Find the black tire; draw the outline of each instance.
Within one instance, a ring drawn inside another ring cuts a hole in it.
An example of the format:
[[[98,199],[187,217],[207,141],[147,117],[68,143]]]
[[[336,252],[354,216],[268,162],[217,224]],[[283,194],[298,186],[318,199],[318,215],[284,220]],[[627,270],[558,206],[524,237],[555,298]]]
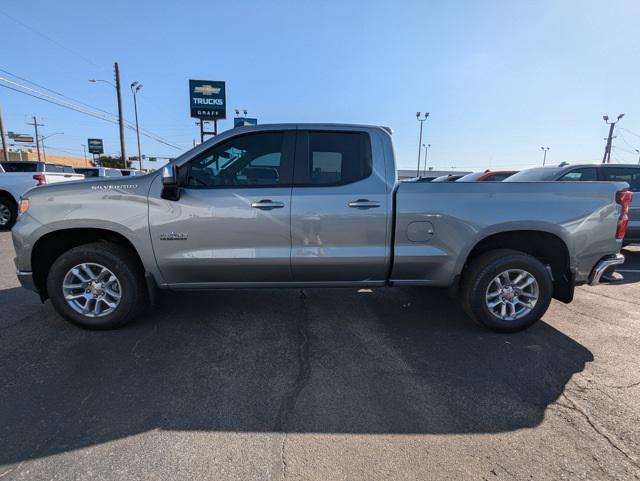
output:
[[[482,254],[473,260],[463,274],[461,285],[462,304],[467,314],[474,320],[486,327],[497,332],[516,332],[527,328],[536,322],[545,314],[551,301],[553,290],[553,281],[545,266],[538,259],[519,251],[507,249],[498,249]],[[486,294],[490,284],[495,277],[509,269],[521,269],[526,271],[534,277],[538,286],[538,298],[536,304],[528,313],[517,319],[506,320],[493,313],[487,304]]]
[[[15,202],[12,198],[5,195],[0,195],[0,214],[8,212],[9,216],[8,221],[4,221],[4,215],[0,215],[0,231],[9,230],[13,227],[17,219],[17,206]]]
[[[138,261],[130,250],[117,244],[105,242],[98,242],[75,247],[65,252],[57,258],[51,267],[47,279],[47,291],[53,305],[57,312],[70,322],[85,329],[98,330],[114,329],[122,326],[130,322],[147,303],[144,275]],[[115,275],[121,286],[119,303],[113,311],[101,317],[88,317],[73,309],[65,299],[62,287],[66,275],[74,267],[83,263],[94,263],[106,267]]]

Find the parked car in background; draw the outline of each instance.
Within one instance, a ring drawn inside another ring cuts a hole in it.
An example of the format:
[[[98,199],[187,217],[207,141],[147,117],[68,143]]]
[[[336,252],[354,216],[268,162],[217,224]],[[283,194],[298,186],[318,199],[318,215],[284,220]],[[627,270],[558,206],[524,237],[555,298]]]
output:
[[[326,124],[280,124],[234,128],[208,140],[158,171],[132,181],[106,178],[30,190],[21,205],[21,214],[12,232],[19,280],[25,287],[37,291],[43,300],[50,298],[55,309],[69,321],[87,328],[100,329],[120,327],[141,312],[147,296],[156,297],[157,288],[178,290],[271,287],[377,287],[401,285],[453,287],[468,315],[493,330],[511,332],[529,327],[545,313],[552,298],[571,303],[575,284],[598,283],[604,269],[625,261],[620,252],[624,230],[624,211],[631,199],[625,183],[533,183],[518,185],[501,182],[398,182],[391,134],[387,129],[373,126]]]
[[[486,170],[482,172],[476,172],[465,175],[456,180],[458,182],[499,182],[505,180],[519,171],[508,170],[494,171]]]
[[[120,169],[111,168],[103,167],[85,167],[81,168],[75,168],[76,172],[84,174],[85,178],[104,177],[119,177],[123,176],[123,175]]]
[[[60,166],[56,164],[46,164],[37,162],[19,161],[20,162],[0,162],[0,230],[10,229],[16,221],[20,199],[26,191],[34,187],[68,181],[84,179],[84,175],[71,172],[61,171],[56,171],[56,166],[65,168],[69,166]],[[53,168],[48,168],[49,165],[54,166]]]
[[[140,170],[134,169],[119,169],[123,176],[139,176],[144,175],[147,173]]]
[[[73,167],[68,165],[64,165],[35,161],[4,161],[0,163],[2,165],[5,172],[59,172],[72,174],[76,172]]]
[[[524,170],[508,178],[505,182],[565,181],[604,181],[627,182],[631,191],[636,193],[640,192],[640,165],[618,164],[580,164],[572,165],[565,162],[557,166],[540,167]],[[626,237],[623,241],[627,244],[635,244],[640,243],[640,194],[635,194],[628,213],[629,221]]]
[[[431,180],[431,182],[452,182],[456,181],[462,177],[464,176],[462,174],[458,175],[454,174],[447,174],[449,175],[445,175],[437,177]]]

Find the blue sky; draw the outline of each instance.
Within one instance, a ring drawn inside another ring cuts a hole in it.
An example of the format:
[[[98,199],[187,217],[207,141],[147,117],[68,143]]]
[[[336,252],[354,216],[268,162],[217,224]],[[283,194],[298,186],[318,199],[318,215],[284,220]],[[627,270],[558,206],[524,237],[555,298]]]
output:
[[[534,166],[542,163],[541,145],[550,146],[550,161],[598,161],[602,156],[606,127],[600,116],[625,113],[612,157],[622,162],[638,162],[632,148],[640,148],[640,7],[638,0],[438,1],[206,1],[48,1],[4,0],[0,5],[0,28],[4,37],[0,68],[104,110],[115,113],[115,95],[109,85],[87,83],[88,78],[112,79],[112,63],[118,60],[122,70],[126,119],[133,122],[133,105],[128,85],[135,79],[145,84],[139,98],[141,126],[184,148],[189,148],[199,132],[188,110],[188,78],[226,80],[229,108],[245,108],[262,123],[327,121],[378,124],[392,126],[400,168],[414,168],[417,162],[418,126],[414,113],[418,110],[432,113],[425,125],[425,143],[430,143],[429,164],[439,168],[478,169]],[[47,146],[80,155],[87,137],[104,137],[107,152],[118,152],[117,126],[0,88],[0,102],[7,130],[29,133],[29,117],[35,114],[46,123],[42,133],[65,132],[50,139]],[[179,151],[143,137],[143,154],[176,155]],[[135,155],[135,134],[127,131],[127,154]],[[221,129],[231,128],[232,120],[221,121]]]

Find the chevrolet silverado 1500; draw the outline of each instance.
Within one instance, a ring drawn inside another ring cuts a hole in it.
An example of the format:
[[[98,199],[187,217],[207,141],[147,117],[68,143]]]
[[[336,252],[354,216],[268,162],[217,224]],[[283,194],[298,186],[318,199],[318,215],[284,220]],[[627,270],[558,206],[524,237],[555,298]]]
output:
[[[103,329],[125,325],[161,289],[199,289],[261,287],[452,286],[470,317],[496,331],[514,331],[528,327],[543,316],[552,298],[571,302],[575,284],[597,283],[605,270],[624,261],[620,253],[631,195],[627,183],[603,182],[581,183],[534,182],[528,183],[398,182],[390,129],[380,127],[324,124],[284,124],[237,128],[223,133],[175,159],[161,171],[140,177],[52,185],[30,191],[20,203],[21,214],[13,231],[18,276],[24,286],[38,292],[43,300],[50,298],[56,310],[69,321],[86,328]]]

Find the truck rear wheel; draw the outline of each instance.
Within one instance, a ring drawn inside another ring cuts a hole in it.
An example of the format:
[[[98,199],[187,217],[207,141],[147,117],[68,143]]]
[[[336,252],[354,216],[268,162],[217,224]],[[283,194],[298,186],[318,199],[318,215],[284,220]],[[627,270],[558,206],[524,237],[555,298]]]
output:
[[[540,319],[547,310],[552,297],[553,283],[549,272],[539,260],[523,252],[507,249],[499,249],[482,254],[473,260],[463,275],[461,290],[463,306],[469,316],[489,329],[500,332],[513,332],[525,329]]]
[[[121,327],[132,320],[146,301],[143,275],[136,259],[128,249],[114,243],[93,243],[76,247],[65,252],[53,263],[47,278],[47,291],[54,307],[65,319],[83,328],[99,330]]]
[[[16,220],[17,216],[17,208],[16,204],[13,199],[4,195],[0,195],[0,230],[9,230],[14,224]]]

